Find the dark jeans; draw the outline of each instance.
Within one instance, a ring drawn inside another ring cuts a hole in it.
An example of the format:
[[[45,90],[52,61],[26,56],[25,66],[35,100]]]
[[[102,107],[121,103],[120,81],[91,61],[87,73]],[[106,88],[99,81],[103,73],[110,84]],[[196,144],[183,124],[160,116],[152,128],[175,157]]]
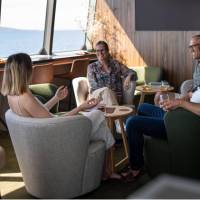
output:
[[[129,151],[129,160],[131,167],[131,168],[136,170],[141,168],[142,167],[144,163],[143,152],[144,139],[144,135],[151,136],[153,137],[166,139],[166,132],[163,118],[165,113],[162,109],[157,106],[152,105],[150,104],[144,103],[139,106],[138,111],[138,115],[129,117],[126,122],[126,130],[128,135]]]

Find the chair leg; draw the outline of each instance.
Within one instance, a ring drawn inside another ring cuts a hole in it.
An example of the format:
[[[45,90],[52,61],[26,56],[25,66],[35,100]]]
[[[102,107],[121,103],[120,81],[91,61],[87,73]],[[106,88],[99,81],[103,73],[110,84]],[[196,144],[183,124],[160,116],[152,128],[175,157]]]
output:
[[[4,119],[0,118],[0,121],[6,129],[7,131],[8,129],[8,128],[6,124],[3,120]]]
[[[71,101],[73,89],[72,86],[72,80],[69,80],[68,90],[69,88],[69,94],[68,99],[69,97],[68,106],[68,111],[72,110],[71,109]]]

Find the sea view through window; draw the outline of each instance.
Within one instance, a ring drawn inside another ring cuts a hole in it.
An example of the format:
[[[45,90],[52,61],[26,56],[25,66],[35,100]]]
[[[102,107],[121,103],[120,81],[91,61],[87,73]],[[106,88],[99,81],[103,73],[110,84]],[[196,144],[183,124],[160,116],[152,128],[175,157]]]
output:
[[[14,53],[21,52],[25,52],[31,55],[38,54],[41,49],[42,49],[44,32],[47,0],[14,0],[2,0],[1,13],[0,36],[0,57],[6,57]],[[88,10],[89,0],[75,0],[71,1],[61,0],[57,0],[57,6],[56,11],[60,14],[56,14],[55,23],[54,37],[53,42],[53,50],[56,54],[56,52],[80,50],[84,44],[85,40],[85,31],[87,23],[87,14]]]

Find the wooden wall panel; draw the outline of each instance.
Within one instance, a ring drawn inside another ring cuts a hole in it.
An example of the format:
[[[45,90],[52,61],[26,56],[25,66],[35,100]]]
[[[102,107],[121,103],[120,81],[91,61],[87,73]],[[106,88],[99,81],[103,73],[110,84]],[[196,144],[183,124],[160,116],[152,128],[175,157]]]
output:
[[[188,48],[188,44],[192,35],[196,34],[200,34],[200,31],[135,31],[135,0],[97,0],[97,4],[96,8],[97,12],[97,18],[102,21],[100,22],[104,22],[104,28],[98,31],[98,33],[95,39],[95,42],[102,39],[106,40],[109,44],[111,52],[118,59],[125,63],[129,66],[142,66],[142,65],[163,67],[165,74],[164,78],[176,87],[180,87],[179,86],[183,80],[188,79],[192,77],[192,59],[189,52]]]

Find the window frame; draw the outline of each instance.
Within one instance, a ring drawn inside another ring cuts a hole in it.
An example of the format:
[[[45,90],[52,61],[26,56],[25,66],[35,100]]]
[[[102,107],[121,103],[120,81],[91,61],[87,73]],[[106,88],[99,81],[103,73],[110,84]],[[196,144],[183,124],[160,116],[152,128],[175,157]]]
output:
[[[44,31],[43,44],[42,48],[39,52],[39,55],[52,55],[53,38],[54,32],[55,17],[56,7],[57,0],[48,0],[47,3],[46,11],[45,26]]]
[[[46,10],[45,23],[43,39],[43,44],[41,47],[41,48],[36,55],[53,55],[53,51],[52,53],[53,48],[54,30],[55,21],[56,9],[57,0],[47,0]],[[96,8],[96,0],[89,0],[88,13],[87,17],[87,21],[86,30],[88,30],[88,25],[92,22],[88,22],[89,19],[93,19],[94,18],[90,16],[91,14],[91,10],[90,6],[93,5],[93,9],[95,4],[95,10]],[[87,47],[87,32],[86,32],[83,45]],[[0,25],[1,23],[1,18],[2,0],[0,0]],[[95,11],[94,12],[95,14]]]

